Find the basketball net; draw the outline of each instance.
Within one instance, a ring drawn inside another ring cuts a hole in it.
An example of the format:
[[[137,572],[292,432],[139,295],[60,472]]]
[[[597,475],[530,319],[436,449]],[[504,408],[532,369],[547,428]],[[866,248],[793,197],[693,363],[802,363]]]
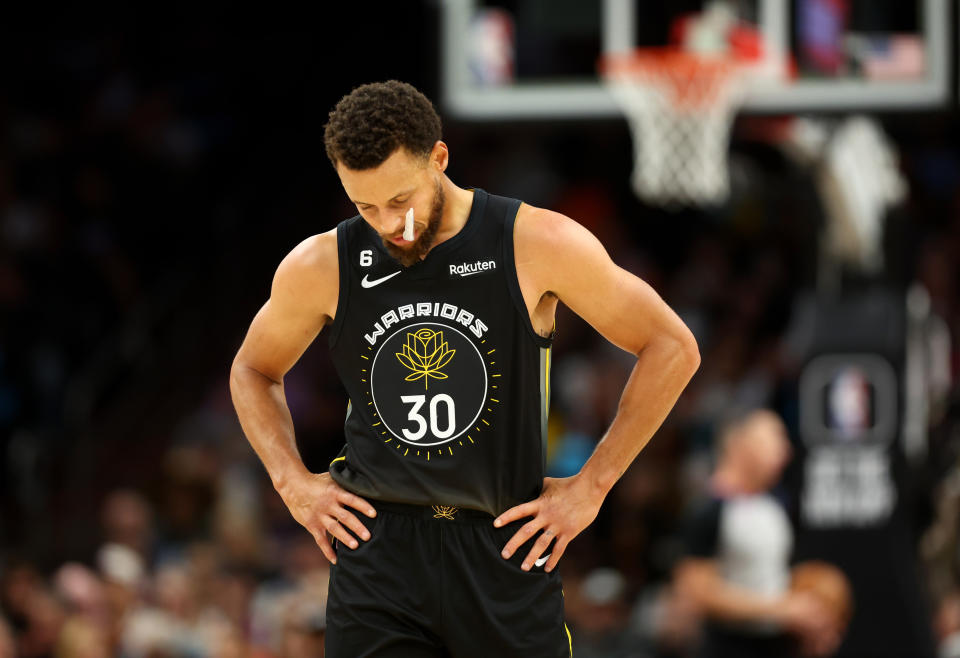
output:
[[[760,55],[760,41],[756,32],[739,26],[721,25],[718,29],[708,24],[713,16],[689,20],[694,24],[687,37],[687,47],[640,48],[632,52],[608,54],[602,58],[600,68],[605,84],[628,117],[634,146],[634,168],[631,180],[634,191],[643,200],[659,206],[708,206],[722,203],[729,196],[729,179],[726,160],[731,124],[747,88],[747,83],[760,69],[751,65]],[[746,52],[734,40],[730,49],[726,40],[736,38],[747,42]],[[724,47],[715,47],[722,40]]]

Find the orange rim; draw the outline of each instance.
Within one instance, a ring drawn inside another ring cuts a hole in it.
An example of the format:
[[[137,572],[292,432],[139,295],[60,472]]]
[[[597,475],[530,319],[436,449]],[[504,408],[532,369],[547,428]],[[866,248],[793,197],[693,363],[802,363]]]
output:
[[[621,82],[625,79],[633,83],[659,86],[667,90],[674,105],[681,107],[700,107],[713,102],[720,90],[720,86],[726,84],[740,64],[736,58],[700,55],[676,48],[668,47],[654,48],[637,48],[631,53],[606,55],[601,58],[598,67],[601,74],[609,81]]]

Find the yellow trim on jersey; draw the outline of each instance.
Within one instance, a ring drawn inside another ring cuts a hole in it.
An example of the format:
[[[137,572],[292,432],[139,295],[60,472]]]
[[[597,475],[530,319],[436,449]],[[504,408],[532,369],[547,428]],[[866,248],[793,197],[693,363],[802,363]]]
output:
[[[345,456],[341,456],[334,459],[334,460],[330,462],[330,466],[331,466],[338,461],[345,460],[346,458]]]
[[[564,626],[568,639],[568,641],[569,653],[571,657],[572,658],[572,637],[568,628],[565,622],[564,621]]]
[[[545,384],[545,406],[546,404],[545,412],[549,414],[549,408],[550,392],[549,388],[550,384],[550,372],[551,356],[552,346],[546,349],[546,361]]]

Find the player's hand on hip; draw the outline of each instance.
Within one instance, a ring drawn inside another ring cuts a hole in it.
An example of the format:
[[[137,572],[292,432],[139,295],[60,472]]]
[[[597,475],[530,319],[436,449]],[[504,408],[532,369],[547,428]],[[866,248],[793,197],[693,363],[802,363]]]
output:
[[[324,555],[332,564],[336,564],[336,556],[327,533],[352,549],[359,545],[356,539],[347,531],[347,527],[363,540],[368,540],[370,535],[367,529],[348,508],[352,508],[363,513],[372,518],[377,514],[374,508],[362,498],[345,490],[332,479],[328,472],[316,474],[311,473],[304,477],[291,482],[280,491],[281,497],[295,520],[306,528],[313,536]]]
[[[603,499],[598,498],[586,481],[576,475],[568,478],[545,478],[542,493],[538,498],[505,511],[493,523],[498,528],[522,518],[533,517],[516,532],[503,549],[502,556],[507,559],[540,530],[544,531],[533,544],[522,563],[522,569],[530,570],[537,560],[541,559],[551,542],[555,542],[545,566],[545,571],[552,571],[562,556],[569,542],[595,519]]]

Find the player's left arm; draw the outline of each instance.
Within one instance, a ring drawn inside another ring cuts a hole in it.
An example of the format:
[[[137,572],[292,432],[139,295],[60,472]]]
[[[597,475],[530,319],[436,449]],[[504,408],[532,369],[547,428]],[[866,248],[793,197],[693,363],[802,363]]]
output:
[[[647,283],[614,263],[598,239],[578,223],[558,213],[523,205],[517,219],[514,238],[517,265],[526,294],[538,299],[551,292],[614,344],[638,357],[623,392],[614,421],[579,474],[566,478],[545,478],[542,494],[536,499],[509,509],[494,521],[497,527],[518,519],[532,517],[506,544],[503,557],[509,557],[538,531],[543,530],[522,564],[526,570],[556,541],[544,570],[553,570],[569,542],[594,520],[607,494],[662,423],[701,362],[696,342],[688,327]]]

